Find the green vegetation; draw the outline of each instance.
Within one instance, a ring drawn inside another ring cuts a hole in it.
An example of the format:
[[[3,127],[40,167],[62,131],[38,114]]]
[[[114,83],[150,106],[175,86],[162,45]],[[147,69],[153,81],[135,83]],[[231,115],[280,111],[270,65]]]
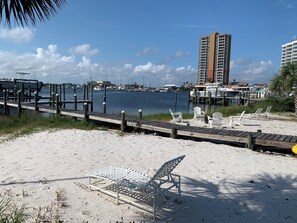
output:
[[[97,128],[94,124],[90,122],[80,121],[76,121],[72,118],[59,116],[58,118],[53,116],[49,117],[43,117],[39,115],[31,115],[27,114],[20,117],[14,117],[0,116],[0,135],[8,134],[14,136],[29,134],[33,132],[49,129],[69,129],[73,128],[80,129],[86,129],[88,130]]]
[[[0,200],[0,222],[3,223],[19,223],[24,222],[25,212],[25,208],[26,207],[22,206],[19,208],[12,206],[10,200],[8,199],[2,199],[4,200]]]
[[[170,113],[168,112],[169,113],[165,113],[157,114],[147,115],[143,116],[143,119],[148,120],[160,121],[167,122],[173,119],[172,118],[172,117]],[[187,113],[183,113],[183,118],[185,119],[189,119],[193,118],[193,114]]]
[[[216,111],[223,113],[224,117],[228,116],[237,115],[243,112],[244,111],[246,111],[246,113],[254,113],[258,108],[262,108],[265,110],[268,106],[272,106],[272,112],[288,112],[293,113],[294,111],[294,98],[292,97],[288,97],[286,98],[270,98],[254,104],[247,106],[242,105],[238,106],[227,106],[218,108]],[[167,122],[171,120],[172,118],[169,112],[167,113],[148,115],[143,116],[144,119],[147,120],[162,121]],[[183,113],[183,118],[185,119],[189,119],[193,118],[193,114],[189,113]],[[210,116],[213,114],[209,112],[209,113],[205,114]]]
[[[290,63],[286,63],[286,65],[282,67],[279,74],[277,75],[271,80],[270,89],[275,95],[279,97],[283,97],[294,92],[295,96],[295,100],[294,105],[295,103],[295,107],[294,111],[297,116],[297,62],[288,62]]]
[[[67,2],[64,0],[58,0],[36,1],[31,1],[9,0],[2,0],[1,3],[0,18],[0,22],[3,22],[11,26],[11,22],[14,20],[17,24],[22,26],[31,24],[35,26],[37,21],[43,22],[56,13],[57,9],[61,8]]]
[[[246,113],[251,113],[255,112],[258,108],[262,108],[265,110],[268,106],[272,106],[272,112],[294,112],[294,98],[292,97],[289,97],[285,98],[270,98],[249,106],[229,106],[220,108],[216,111],[222,112],[225,116],[229,116],[238,114],[244,111],[246,111]]]

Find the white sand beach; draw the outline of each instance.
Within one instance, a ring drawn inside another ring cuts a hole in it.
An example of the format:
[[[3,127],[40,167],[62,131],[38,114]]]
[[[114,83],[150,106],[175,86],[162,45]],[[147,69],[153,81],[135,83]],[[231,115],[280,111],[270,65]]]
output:
[[[34,222],[38,219],[49,219],[53,222],[58,219],[62,222],[114,222],[123,220],[123,222],[153,222],[151,215],[128,204],[122,203],[117,206],[115,200],[99,192],[87,190],[88,181],[86,174],[94,170],[110,165],[117,165],[126,166],[141,171],[146,171],[159,168],[164,162],[179,155],[185,155],[184,159],[173,172],[182,176],[182,203],[176,205],[177,209],[169,213],[166,219],[155,221],[160,222],[222,222],[230,223],[248,222],[297,222],[297,160],[295,156],[254,152],[248,149],[206,142],[198,142],[160,137],[161,136],[138,134],[123,134],[113,131],[56,130],[36,133],[0,143],[0,198],[11,198],[17,206],[25,205],[29,214],[27,222]],[[260,121],[262,131],[282,134],[297,135],[296,122],[280,120]],[[255,127],[247,126],[252,131],[257,130],[259,126]]]

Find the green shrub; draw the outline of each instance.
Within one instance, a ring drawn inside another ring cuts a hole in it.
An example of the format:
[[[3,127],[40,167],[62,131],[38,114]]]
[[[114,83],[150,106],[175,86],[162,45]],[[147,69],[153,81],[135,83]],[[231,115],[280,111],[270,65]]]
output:
[[[262,107],[262,108],[266,109],[267,106],[272,106],[272,112],[293,112],[295,111],[294,104],[294,97],[289,97],[287,98],[269,98],[266,100],[260,102],[256,105],[257,109],[258,107]]]

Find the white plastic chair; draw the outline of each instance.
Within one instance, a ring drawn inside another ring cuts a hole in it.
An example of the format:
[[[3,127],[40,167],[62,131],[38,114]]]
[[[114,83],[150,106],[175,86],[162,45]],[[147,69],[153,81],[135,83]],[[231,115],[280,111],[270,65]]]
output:
[[[194,107],[193,110],[194,115],[193,119],[198,120],[196,119],[204,120],[204,118],[205,112],[201,110],[201,108],[197,106],[198,107]]]
[[[223,122],[222,124],[223,118],[223,114],[219,112],[214,112],[212,116],[213,117],[208,116],[208,121],[209,125],[211,128],[215,127],[222,128]]]

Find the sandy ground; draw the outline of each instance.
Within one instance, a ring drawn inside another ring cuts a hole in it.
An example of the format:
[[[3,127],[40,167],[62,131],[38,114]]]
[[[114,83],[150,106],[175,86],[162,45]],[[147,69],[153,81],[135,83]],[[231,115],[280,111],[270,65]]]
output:
[[[0,143],[0,198],[10,198],[17,206],[26,205],[27,222],[60,222],[112,222],[120,221],[127,222],[153,222],[151,215],[128,204],[123,203],[116,205],[115,200],[99,192],[87,190],[88,181],[86,174],[100,168],[110,165],[122,165],[141,171],[146,171],[159,168],[164,162],[179,155],[186,155],[184,159],[177,167],[174,172],[182,176],[182,204],[176,204],[175,209],[167,213],[165,220],[159,220],[155,222],[224,222],[228,223],[247,222],[297,222],[297,162],[296,157],[289,155],[280,155],[255,152],[248,149],[210,143],[164,138],[154,135],[132,134],[120,134],[116,132],[106,131],[59,130],[55,131],[40,132]],[[257,121],[263,131],[283,134],[296,135],[296,122],[280,120]],[[248,126],[251,131],[257,130],[259,126],[254,127]]]

